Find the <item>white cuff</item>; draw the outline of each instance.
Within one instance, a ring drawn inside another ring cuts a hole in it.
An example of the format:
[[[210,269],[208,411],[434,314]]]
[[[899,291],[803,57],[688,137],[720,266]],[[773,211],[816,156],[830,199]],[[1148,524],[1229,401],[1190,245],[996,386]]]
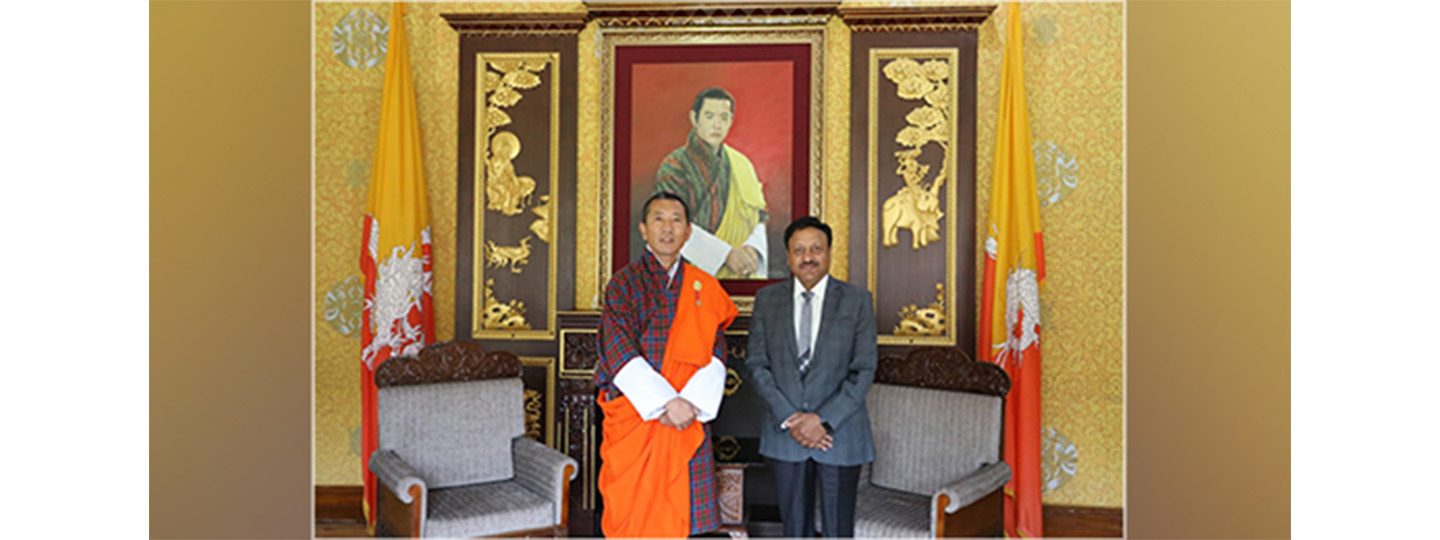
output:
[[[692,224],[692,233],[689,239],[682,248],[681,253],[685,259],[713,276],[722,267],[731,249],[730,245],[699,226]]]
[[[627,362],[613,378],[613,383],[628,399],[639,415],[646,421],[656,419],[664,413],[666,404],[678,395],[669,382],[652,368],[644,358],[637,356]]]
[[[762,222],[757,224],[748,238],[742,245],[747,245],[756,249],[759,255],[759,263],[755,272],[752,277],[760,279],[764,279],[768,277],[768,242],[766,228],[766,224]]]
[[[724,363],[712,356],[712,361],[694,373],[683,389],[679,392],[679,396],[687,401],[697,409],[697,421],[708,422],[717,416],[723,394],[727,371]]]

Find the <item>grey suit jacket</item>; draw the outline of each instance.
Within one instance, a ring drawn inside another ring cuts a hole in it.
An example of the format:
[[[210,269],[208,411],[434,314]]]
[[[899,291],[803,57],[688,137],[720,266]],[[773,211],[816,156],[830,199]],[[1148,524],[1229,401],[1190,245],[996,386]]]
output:
[[[808,458],[830,465],[851,466],[873,461],[874,449],[865,398],[871,386],[877,362],[877,332],[870,292],[830,276],[828,281],[814,353],[804,379],[800,378],[794,315],[794,278],[765,287],[756,294],[753,321],[750,329],[746,363],[750,376],[748,381],[768,406],[761,430],[761,455],[788,461],[803,461]],[[794,412],[815,412],[832,427],[833,447],[827,451],[806,449],[779,425]]]

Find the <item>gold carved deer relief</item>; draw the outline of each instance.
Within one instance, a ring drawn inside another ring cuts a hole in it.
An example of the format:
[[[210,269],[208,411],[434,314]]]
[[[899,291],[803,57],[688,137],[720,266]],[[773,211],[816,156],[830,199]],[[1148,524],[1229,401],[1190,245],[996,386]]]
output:
[[[884,75],[897,85],[897,94],[900,99],[925,101],[906,114],[906,125],[895,137],[895,142],[904,148],[893,153],[898,159],[897,173],[906,184],[882,204],[882,246],[892,247],[898,244],[898,230],[909,229],[912,234],[912,249],[917,250],[940,239],[940,221],[944,216],[941,206],[940,192],[949,174],[952,160],[950,143],[952,116],[949,87],[950,65],[942,60],[931,60],[922,64],[910,58],[901,58],[886,64]],[[932,142],[938,144],[941,154],[941,170],[928,185],[925,179],[931,167],[918,161],[925,147]]]
[[[940,240],[939,221],[945,214],[940,210],[939,191],[943,183],[943,177],[937,178],[928,190],[922,186],[921,180],[929,169],[929,165],[921,165],[913,158],[920,153],[918,149],[895,152],[902,162],[897,172],[905,179],[906,185],[884,202],[882,217],[883,235],[882,244],[888,248],[898,244],[898,230],[904,228],[912,232],[912,249],[918,250],[932,242]]]

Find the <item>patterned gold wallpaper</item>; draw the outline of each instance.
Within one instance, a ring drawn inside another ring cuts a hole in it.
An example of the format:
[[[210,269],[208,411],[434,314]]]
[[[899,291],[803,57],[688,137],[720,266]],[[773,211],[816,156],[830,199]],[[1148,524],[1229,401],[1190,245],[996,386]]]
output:
[[[383,48],[388,31],[389,3],[368,3],[314,3],[315,153],[315,284],[317,320],[315,362],[315,482],[322,485],[351,485],[361,483],[359,447],[359,346],[358,325],[361,289],[359,254],[364,207],[378,124],[384,62]],[[448,340],[454,337],[455,286],[458,62],[458,36],[439,14],[469,12],[509,12],[525,10],[571,11],[584,9],[580,3],[410,3],[405,15],[424,152],[425,170],[432,220],[434,268],[433,290],[437,339]]]
[[[1045,503],[1116,507],[1123,505],[1123,343],[1122,339],[1123,227],[1123,6],[1119,4],[1044,3],[1023,5],[1026,33],[1026,78],[1036,150],[1046,160],[1039,169],[1049,270],[1042,315],[1045,324],[1044,425],[1053,444],[1046,457],[1054,486],[1045,494]],[[315,8],[315,285],[317,320],[315,360],[315,482],[322,485],[352,485],[360,483],[358,368],[359,269],[360,228],[378,117],[388,3],[316,3]],[[434,233],[437,338],[454,337],[455,281],[457,36],[438,14],[460,12],[583,11],[581,3],[497,3],[412,3],[406,16],[421,124]],[[843,223],[848,201],[850,31],[834,20],[826,27],[825,220]],[[579,34],[578,192],[597,192],[599,139],[599,45],[593,23]],[[979,54],[977,208],[982,214],[988,207],[989,168],[1002,49],[1000,31],[1006,15],[1002,9],[980,28]],[[576,306],[595,306],[595,280],[597,206],[592,198],[578,197]],[[846,278],[847,231],[837,230],[835,275]]]

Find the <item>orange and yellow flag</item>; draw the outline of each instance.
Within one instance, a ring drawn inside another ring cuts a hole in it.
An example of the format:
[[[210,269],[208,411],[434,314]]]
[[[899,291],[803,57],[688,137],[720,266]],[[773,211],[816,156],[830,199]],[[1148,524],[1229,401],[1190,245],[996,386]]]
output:
[[[1004,456],[1013,473],[1005,489],[1005,527],[1008,537],[1042,537],[1040,392],[1041,354],[1040,288],[1045,276],[1044,257],[1034,159],[1024,87],[1021,19],[1018,3],[1009,3],[1007,9],[1008,16],[995,146],[980,319],[978,353],[981,360],[999,364],[1011,376],[1012,388],[1006,400]]]
[[[360,264],[365,282],[365,298],[361,326],[362,462],[365,510],[369,523],[374,526],[377,483],[367,464],[377,446],[376,395],[372,372],[389,357],[417,354],[425,345],[435,342],[432,301],[432,260],[430,220],[421,152],[421,140],[404,21],[404,4],[394,2],[391,12],[380,121],[372,176],[368,191]]]

